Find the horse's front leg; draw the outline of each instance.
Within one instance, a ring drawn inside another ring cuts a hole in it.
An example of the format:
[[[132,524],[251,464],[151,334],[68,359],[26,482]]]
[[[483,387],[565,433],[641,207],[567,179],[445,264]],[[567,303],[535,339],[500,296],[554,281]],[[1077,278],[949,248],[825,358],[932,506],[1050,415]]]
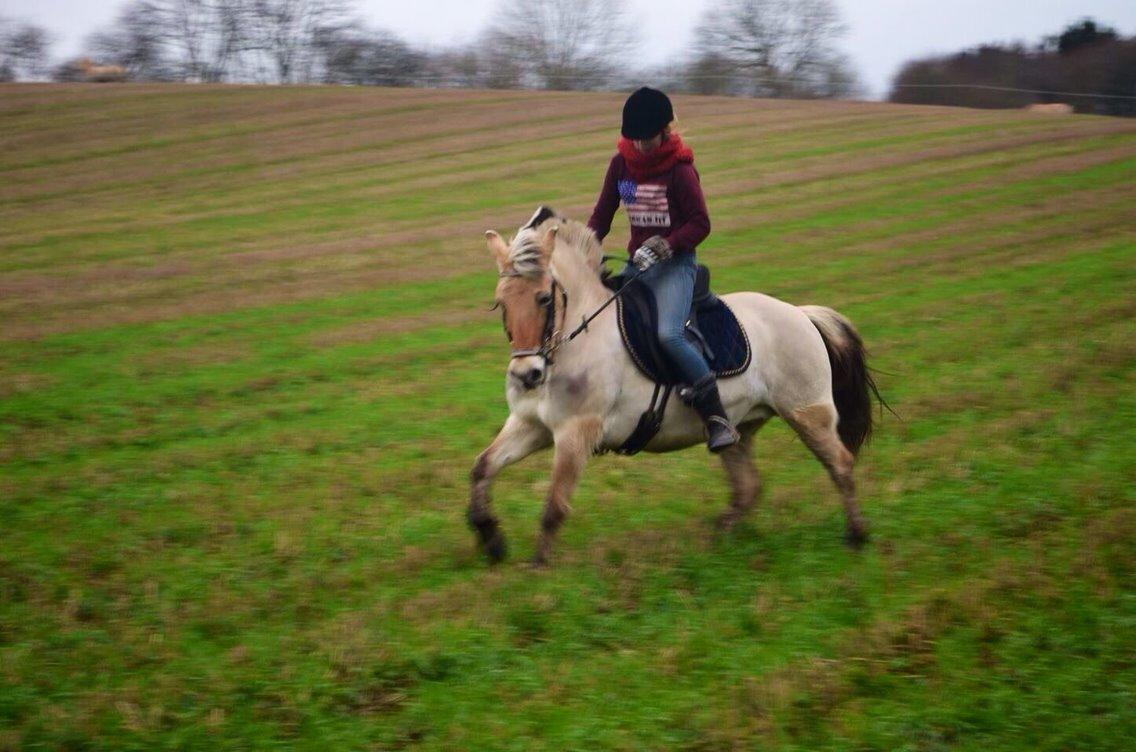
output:
[[[470,525],[476,532],[479,543],[492,563],[497,563],[504,559],[506,554],[506,543],[496,518],[491,511],[489,488],[494,477],[505,467],[552,443],[552,435],[543,425],[510,415],[503,427],[491,444],[479,455],[471,472],[471,493],[467,516]]]
[[[602,433],[602,420],[593,416],[573,418],[555,431],[555,453],[551,484],[542,514],[540,534],[533,563],[541,567],[548,563],[556,534],[570,510],[570,498],[588,458],[599,443]]]

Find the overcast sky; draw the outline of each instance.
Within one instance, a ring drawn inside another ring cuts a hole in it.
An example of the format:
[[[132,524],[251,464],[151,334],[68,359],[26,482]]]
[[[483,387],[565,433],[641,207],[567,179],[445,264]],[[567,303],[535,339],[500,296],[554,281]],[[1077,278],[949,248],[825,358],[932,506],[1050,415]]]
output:
[[[984,42],[1023,41],[1032,43],[1087,15],[1119,29],[1124,35],[1136,35],[1136,0],[836,0],[850,31],[841,43],[874,98],[885,95],[891,79],[903,61],[933,53],[952,52]],[[437,46],[472,40],[488,21],[501,0],[351,0],[364,18],[374,25],[388,28],[414,43]],[[629,64],[664,62],[670,54],[678,56],[689,43],[700,14],[714,0],[627,0],[641,34],[640,48],[628,51]],[[58,58],[78,53],[85,34],[112,19],[121,3],[110,0],[0,0],[0,15],[37,22],[54,32],[58,43],[52,50]]]

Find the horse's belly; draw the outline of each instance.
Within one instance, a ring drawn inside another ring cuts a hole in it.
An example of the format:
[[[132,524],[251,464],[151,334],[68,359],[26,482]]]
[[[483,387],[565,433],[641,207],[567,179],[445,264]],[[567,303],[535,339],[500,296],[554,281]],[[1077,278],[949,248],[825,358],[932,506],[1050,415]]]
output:
[[[673,394],[667,406],[663,423],[659,431],[645,447],[644,451],[655,453],[675,451],[703,443],[707,438],[701,419],[694,410],[683,403]],[[729,389],[723,389],[723,398],[729,419],[735,426],[751,422],[763,422],[774,415],[774,411],[767,404],[753,403],[743,389],[738,389],[731,384]],[[630,415],[627,411],[611,416],[605,427],[604,448],[610,450],[617,449],[635,428],[642,413],[641,408]]]
[[[668,452],[692,446],[706,440],[700,420],[694,412],[673,397],[667,407],[663,425],[659,431],[643,449],[649,452]],[[617,450],[634,430],[641,415],[641,410],[632,416],[625,414],[609,421],[605,428],[603,448],[607,450]]]
[[[643,450],[654,453],[661,453],[679,450],[699,444],[705,441],[705,434],[702,425],[698,423],[682,427],[686,430],[677,429],[671,430],[661,430]]]

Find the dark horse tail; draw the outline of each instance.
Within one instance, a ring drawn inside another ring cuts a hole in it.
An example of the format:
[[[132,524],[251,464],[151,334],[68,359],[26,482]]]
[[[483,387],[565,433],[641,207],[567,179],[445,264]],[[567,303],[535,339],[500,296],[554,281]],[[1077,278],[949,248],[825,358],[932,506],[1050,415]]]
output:
[[[869,440],[873,429],[872,396],[883,403],[866,362],[867,355],[861,337],[849,320],[837,311],[827,307],[806,305],[800,307],[820,332],[831,364],[833,397],[838,414],[837,431],[843,443],[853,455]]]

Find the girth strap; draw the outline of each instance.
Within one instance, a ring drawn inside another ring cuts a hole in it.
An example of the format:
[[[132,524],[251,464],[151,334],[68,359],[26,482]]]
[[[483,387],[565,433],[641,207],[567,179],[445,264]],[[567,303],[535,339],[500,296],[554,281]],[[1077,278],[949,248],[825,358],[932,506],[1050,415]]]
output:
[[[659,383],[655,383],[650,404],[645,412],[641,415],[638,423],[628,438],[615,450],[617,454],[633,455],[642,450],[657,434],[661,428],[667,404],[674,387],[668,383],[665,387]],[[662,391],[662,398],[659,402],[660,391]]]

